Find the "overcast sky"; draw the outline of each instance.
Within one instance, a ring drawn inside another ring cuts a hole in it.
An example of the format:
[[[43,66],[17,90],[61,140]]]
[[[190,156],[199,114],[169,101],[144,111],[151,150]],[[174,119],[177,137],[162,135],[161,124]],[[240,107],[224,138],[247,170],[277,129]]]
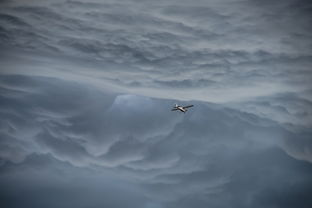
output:
[[[312,72],[312,3],[307,0],[193,0],[162,0],[158,1],[128,0],[117,1],[101,0],[71,0],[23,1],[5,0],[0,3],[0,203],[6,207],[59,208],[122,208],[126,207],[147,208],[228,208],[243,208],[312,207]],[[170,111],[175,102],[182,105],[195,104],[186,114]]]

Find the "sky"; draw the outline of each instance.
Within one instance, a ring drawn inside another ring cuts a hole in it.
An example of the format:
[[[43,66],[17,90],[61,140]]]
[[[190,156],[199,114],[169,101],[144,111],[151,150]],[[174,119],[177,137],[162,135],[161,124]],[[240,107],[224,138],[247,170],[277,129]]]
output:
[[[0,6],[0,203],[8,208],[30,207],[35,208],[104,208],[122,208],[126,207],[147,208],[227,208],[261,208],[312,207],[312,72],[312,3],[307,0],[179,0],[119,0],[52,0],[1,0]],[[171,108],[176,103],[183,105],[195,105],[186,113],[172,112]]]

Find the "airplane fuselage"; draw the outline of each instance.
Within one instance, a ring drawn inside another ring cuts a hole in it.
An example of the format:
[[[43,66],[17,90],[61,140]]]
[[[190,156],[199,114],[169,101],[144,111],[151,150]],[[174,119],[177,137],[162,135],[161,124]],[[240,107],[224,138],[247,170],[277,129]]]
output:
[[[177,109],[180,110],[180,111],[185,113],[185,112],[188,110],[180,106],[178,106]]]
[[[173,111],[177,111],[178,110],[184,113],[188,110],[187,108],[193,107],[193,105],[183,106],[182,106],[175,104],[175,105],[172,110]]]

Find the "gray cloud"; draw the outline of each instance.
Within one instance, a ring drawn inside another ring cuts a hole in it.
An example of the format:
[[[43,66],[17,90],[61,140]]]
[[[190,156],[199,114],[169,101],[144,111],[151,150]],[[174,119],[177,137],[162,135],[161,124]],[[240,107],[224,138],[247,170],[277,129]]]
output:
[[[76,168],[68,164],[55,159],[50,155],[32,154],[27,157],[23,163],[19,164],[6,163],[4,167],[6,171],[1,171],[1,187],[0,191],[2,204],[8,207],[18,207],[22,206],[41,207],[55,207],[53,206],[64,207],[72,206],[79,207],[100,207],[104,206],[117,207],[124,207],[130,204],[140,207],[144,207],[149,203],[147,199],[138,192],[137,188],[130,184],[111,175],[105,174],[104,172],[96,173],[86,169]],[[117,193],[124,195],[121,200]]]
[[[20,199],[31,206],[53,206],[53,201],[64,201],[58,206],[66,206],[71,197],[86,197],[73,203],[82,207],[110,205],[114,207],[126,206],[110,195],[125,193],[128,203],[142,207],[150,206],[171,207],[191,206],[191,204],[200,206],[225,206],[232,205],[236,207],[264,204],[268,206],[282,201],[268,197],[267,192],[276,186],[267,180],[271,177],[286,178],[290,183],[301,174],[307,174],[299,169],[292,175],[283,170],[296,163],[294,159],[285,154],[282,150],[295,158],[309,160],[307,155],[301,158],[284,145],[296,138],[308,142],[307,138],[298,133],[288,131],[272,120],[264,119],[252,114],[245,113],[216,105],[193,101],[196,107],[186,114],[176,114],[167,109],[175,100],[164,100],[128,94],[106,94],[90,86],[53,78],[18,76],[1,76],[2,108],[1,114],[2,122],[6,124],[2,134],[1,145],[8,150],[1,150],[2,158],[0,181],[4,184],[1,192],[4,202],[9,204],[9,207],[18,207],[14,200],[21,197],[16,191],[21,186],[17,184],[11,188],[6,188],[8,180],[20,180],[28,194]],[[44,180],[51,180],[51,184],[29,183],[29,178],[37,175]],[[305,190],[303,184],[311,179],[302,175],[302,182],[296,184],[299,193]],[[123,180],[129,188],[113,184],[107,188],[107,181]],[[74,178],[82,182],[66,185],[66,181]],[[250,193],[250,180],[254,178],[254,191]],[[276,175],[273,170],[277,168],[280,173],[285,172],[284,176]],[[37,190],[41,190],[42,201],[34,198],[38,196]],[[269,175],[261,175],[260,165]],[[283,189],[273,189],[280,194],[284,194]],[[270,156],[275,159],[273,164],[268,161]],[[247,195],[251,195],[244,200],[236,200]],[[310,164],[302,162],[303,166],[309,168]],[[82,191],[83,189],[90,190],[89,195]],[[91,193],[101,192],[106,197],[96,194]],[[24,148],[24,152],[16,149],[20,147]],[[298,142],[298,153],[300,149],[301,142]],[[292,200],[299,200],[295,194]],[[58,190],[63,190],[62,194],[58,194]],[[23,118],[24,122],[15,118]],[[89,175],[93,175],[92,179],[88,179]],[[233,194],[232,199],[226,197]],[[20,154],[13,154],[15,150]],[[252,201],[246,200],[251,197]]]
[[[307,1],[214,1],[169,1],[147,2],[125,0],[117,3],[112,1],[53,1],[42,2],[34,0],[25,2],[11,1],[1,2],[0,15],[0,99],[0,201],[10,207],[28,206],[33,207],[136,207],[149,208],[182,207],[311,207],[309,196],[311,181],[311,63],[310,16],[311,4]],[[184,115],[169,110],[174,103],[188,104],[193,103],[194,107]]]
[[[18,4],[2,9],[3,39],[2,44],[15,46],[34,51],[40,51],[96,60],[106,63],[115,63],[118,70],[128,71],[127,75],[121,78],[119,74],[106,74],[112,66],[106,67],[103,77],[109,76],[111,82],[115,85],[136,88],[131,91],[146,95],[151,94],[158,97],[170,98],[163,93],[163,87],[170,91],[179,99],[186,99],[174,92],[183,85],[196,88],[184,93],[192,99],[216,102],[225,102],[243,99],[253,96],[260,96],[293,91],[300,93],[302,88],[309,88],[311,61],[310,41],[306,38],[309,33],[307,8],[309,4],[300,4],[295,1],[277,2],[271,6],[266,3],[260,4],[255,1],[242,3],[233,1],[230,7],[224,4],[217,4],[213,1],[208,5],[198,1],[198,6],[191,6],[185,2],[177,6],[174,2],[154,4],[144,4],[125,2],[117,4],[110,2],[100,2],[88,3],[76,1],[59,2],[54,4]],[[212,80],[217,83],[207,85],[197,80]],[[103,63],[99,64],[90,68],[102,69]],[[204,96],[197,92],[204,88],[207,93]],[[302,36],[300,40],[305,41],[302,45],[298,43],[298,34]],[[297,28],[296,33],[289,29],[290,25]],[[189,80],[182,84],[180,80]],[[274,21],[267,21],[275,16]],[[146,88],[155,89],[149,92]],[[292,11],[285,15],[292,7]],[[248,85],[249,91],[244,87]],[[135,78],[140,71],[140,76]],[[129,82],[129,77],[134,82]],[[299,20],[294,23],[293,19]],[[242,10],[246,11],[243,15]]]

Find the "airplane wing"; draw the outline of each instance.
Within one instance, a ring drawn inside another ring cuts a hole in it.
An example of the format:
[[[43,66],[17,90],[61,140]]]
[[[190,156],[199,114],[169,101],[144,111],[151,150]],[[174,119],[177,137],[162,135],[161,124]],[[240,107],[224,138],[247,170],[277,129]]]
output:
[[[193,105],[189,105],[187,106],[182,107],[184,108],[189,108],[195,106]]]
[[[178,108],[174,108],[170,111],[174,111],[179,110]]]

